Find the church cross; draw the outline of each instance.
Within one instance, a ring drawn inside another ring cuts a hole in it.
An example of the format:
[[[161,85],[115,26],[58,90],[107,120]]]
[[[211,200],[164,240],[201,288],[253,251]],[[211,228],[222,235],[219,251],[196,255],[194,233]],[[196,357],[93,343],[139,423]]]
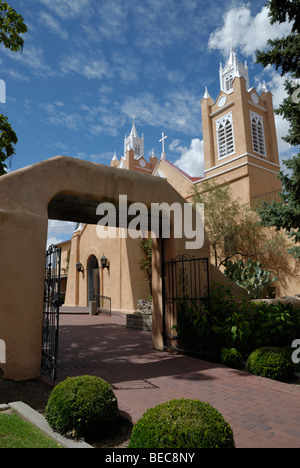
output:
[[[162,142],[162,152],[164,155],[165,151],[165,140],[169,137],[165,136],[164,131],[162,134],[162,139],[158,141],[161,142]]]
[[[234,39],[238,38],[240,35],[237,35],[233,37],[230,35],[230,40],[224,45],[226,45],[230,43],[231,45],[231,49],[233,49],[233,43]]]

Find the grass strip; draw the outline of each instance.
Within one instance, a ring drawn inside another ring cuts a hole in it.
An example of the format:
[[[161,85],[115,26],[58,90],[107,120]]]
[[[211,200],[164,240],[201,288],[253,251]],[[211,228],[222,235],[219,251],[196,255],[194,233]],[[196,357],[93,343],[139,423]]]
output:
[[[20,418],[16,413],[0,413],[0,448],[62,448],[60,445],[46,435],[36,427]]]

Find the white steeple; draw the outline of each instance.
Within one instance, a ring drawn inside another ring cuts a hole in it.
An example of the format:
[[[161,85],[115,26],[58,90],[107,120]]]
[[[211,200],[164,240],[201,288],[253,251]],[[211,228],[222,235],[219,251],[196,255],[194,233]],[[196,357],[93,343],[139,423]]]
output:
[[[124,147],[124,157],[126,157],[126,152],[130,150],[134,150],[134,159],[138,159],[142,156],[144,156],[144,137],[142,134],[142,138],[139,138],[135,125],[135,117],[133,117],[133,123],[130,135],[129,135],[128,139],[126,135],[125,134]]]
[[[263,88],[262,88],[264,92],[268,92],[265,80],[263,82]]]
[[[209,99],[210,97],[209,92],[208,94],[208,89],[209,88],[205,87],[205,92],[203,98],[204,99]]]
[[[220,77],[220,84],[221,90],[227,93],[231,93],[233,89],[233,81],[235,77],[244,77],[246,81],[246,86],[248,90],[250,88],[249,81],[249,74],[248,70],[247,63],[243,64],[238,62],[236,54],[232,46],[231,49],[228,61],[224,68],[223,67],[221,62],[219,71]]]

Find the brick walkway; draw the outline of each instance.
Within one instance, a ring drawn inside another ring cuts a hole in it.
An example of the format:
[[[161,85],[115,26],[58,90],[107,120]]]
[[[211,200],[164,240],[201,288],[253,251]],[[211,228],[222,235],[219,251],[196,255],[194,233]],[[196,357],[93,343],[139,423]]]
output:
[[[124,315],[113,315],[112,317],[100,316],[62,315],[60,319],[60,331],[58,381],[64,380],[68,376],[89,374],[99,376],[111,384],[118,399],[120,410],[126,413],[135,422],[149,408],[174,398],[193,398],[208,402],[220,411],[233,429],[237,448],[300,448],[300,386],[290,385],[273,381],[196,359],[184,356],[172,355],[154,350],[151,343],[151,333],[126,328]]]

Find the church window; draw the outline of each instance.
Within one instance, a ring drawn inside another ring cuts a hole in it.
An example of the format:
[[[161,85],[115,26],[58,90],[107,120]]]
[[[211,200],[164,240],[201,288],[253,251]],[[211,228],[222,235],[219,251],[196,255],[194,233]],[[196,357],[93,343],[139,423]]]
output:
[[[140,145],[135,145],[135,154],[139,156],[140,156]]]
[[[233,88],[233,77],[232,75],[228,75],[225,80],[225,91],[228,92]]]
[[[232,113],[228,113],[216,122],[217,128],[217,134],[218,148],[219,158],[222,158],[234,153],[235,152],[233,128]]]
[[[261,155],[262,156],[266,156],[265,142],[263,117],[251,111],[250,110],[251,127],[252,135],[253,151]]]

